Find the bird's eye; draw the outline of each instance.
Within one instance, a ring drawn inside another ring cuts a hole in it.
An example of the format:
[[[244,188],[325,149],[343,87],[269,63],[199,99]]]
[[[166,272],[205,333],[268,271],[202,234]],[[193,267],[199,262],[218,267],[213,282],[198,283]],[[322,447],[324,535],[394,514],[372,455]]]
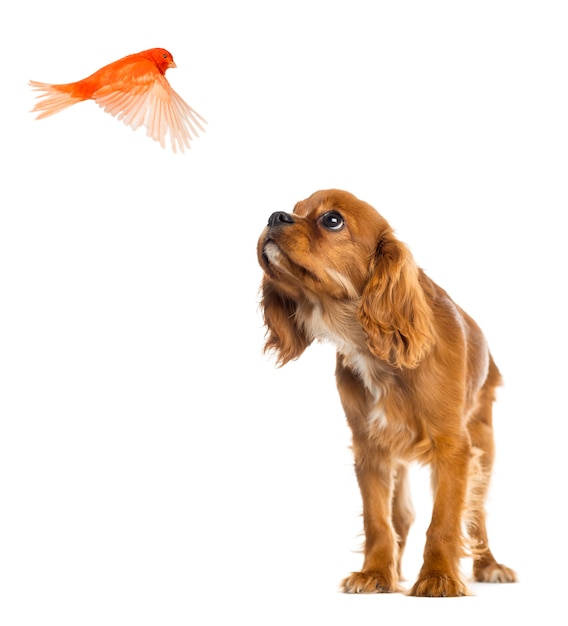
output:
[[[337,231],[341,230],[345,224],[343,217],[339,213],[335,211],[331,211],[321,216],[320,221],[323,226],[328,230]]]
[[[163,58],[167,58],[168,56],[168,55],[164,53],[163,56]]]

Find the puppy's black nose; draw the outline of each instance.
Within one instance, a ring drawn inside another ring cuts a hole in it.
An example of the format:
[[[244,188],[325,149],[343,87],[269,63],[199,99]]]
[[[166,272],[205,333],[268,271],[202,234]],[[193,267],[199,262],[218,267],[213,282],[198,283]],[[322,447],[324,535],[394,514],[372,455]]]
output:
[[[285,212],[279,211],[280,212],[275,212],[269,217],[268,224],[269,227],[273,227],[277,225],[282,224],[288,223],[289,224],[293,223],[293,219],[291,215]]]

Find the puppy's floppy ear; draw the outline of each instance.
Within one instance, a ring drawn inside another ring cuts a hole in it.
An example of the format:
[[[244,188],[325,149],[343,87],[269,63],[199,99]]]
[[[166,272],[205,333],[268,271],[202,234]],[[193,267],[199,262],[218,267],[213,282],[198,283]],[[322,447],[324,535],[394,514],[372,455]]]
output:
[[[264,275],[260,291],[261,295],[260,305],[266,329],[266,339],[263,352],[275,352],[277,359],[277,364],[280,368],[289,361],[299,357],[311,343],[302,327],[298,326],[295,319],[296,307],[296,302],[288,296],[278,290],[273,280]]]
[[[410,252],[403,243],[397,240],[392,233],[388,233],[380,240],[371,263],[371,276],[363,291],[358,313],[359,320],[367,335],[367,345],[374,355],[398,368],[415,368],[430,349],[434,339],[434,320],[432,312],[419,281],[419,271]]]

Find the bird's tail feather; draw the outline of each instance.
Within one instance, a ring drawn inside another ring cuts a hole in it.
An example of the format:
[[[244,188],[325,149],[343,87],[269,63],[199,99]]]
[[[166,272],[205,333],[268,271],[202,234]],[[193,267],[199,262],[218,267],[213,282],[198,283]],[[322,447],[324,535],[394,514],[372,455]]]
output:
[[[41,119],[54,114],[82,100],[82,98],[73,97],[70,93],[61,90],[59,85],[54,85],[30,80],[29,83],[33,90],[45,92],[40,94],[36,97],[43,99],[37,102],[31,112],[38,112],[36,119]]]

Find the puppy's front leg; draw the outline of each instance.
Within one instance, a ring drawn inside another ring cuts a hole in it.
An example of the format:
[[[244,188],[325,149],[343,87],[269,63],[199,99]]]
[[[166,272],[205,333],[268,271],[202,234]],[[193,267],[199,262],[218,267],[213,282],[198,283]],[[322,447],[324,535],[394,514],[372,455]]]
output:
[[[438,442],[435,446],[436,452],[432,467],[432,482],[434,497],[432,520],[428,529],[424,555],[424,562],[416,582],[408,595],[433,597],[462,596],[469,594],[460,574],[459,565],[460,559],[464,554],[464,539],[462,533],[462,520],[465,504],[471,452],[469,443],[465,440],[458,443]]]
[[[343,581],[342,588],[345,593],[380,593],[401,591],[398,582],[398,548],[396,536],[392,523],[392,502],[394,479],[394,467],[388,462],[377,460],[376,452],[371,455],[357,450],[354,444],[356,474],[362,495],[365,538],[364,564],[361,572],[354,572]]]

